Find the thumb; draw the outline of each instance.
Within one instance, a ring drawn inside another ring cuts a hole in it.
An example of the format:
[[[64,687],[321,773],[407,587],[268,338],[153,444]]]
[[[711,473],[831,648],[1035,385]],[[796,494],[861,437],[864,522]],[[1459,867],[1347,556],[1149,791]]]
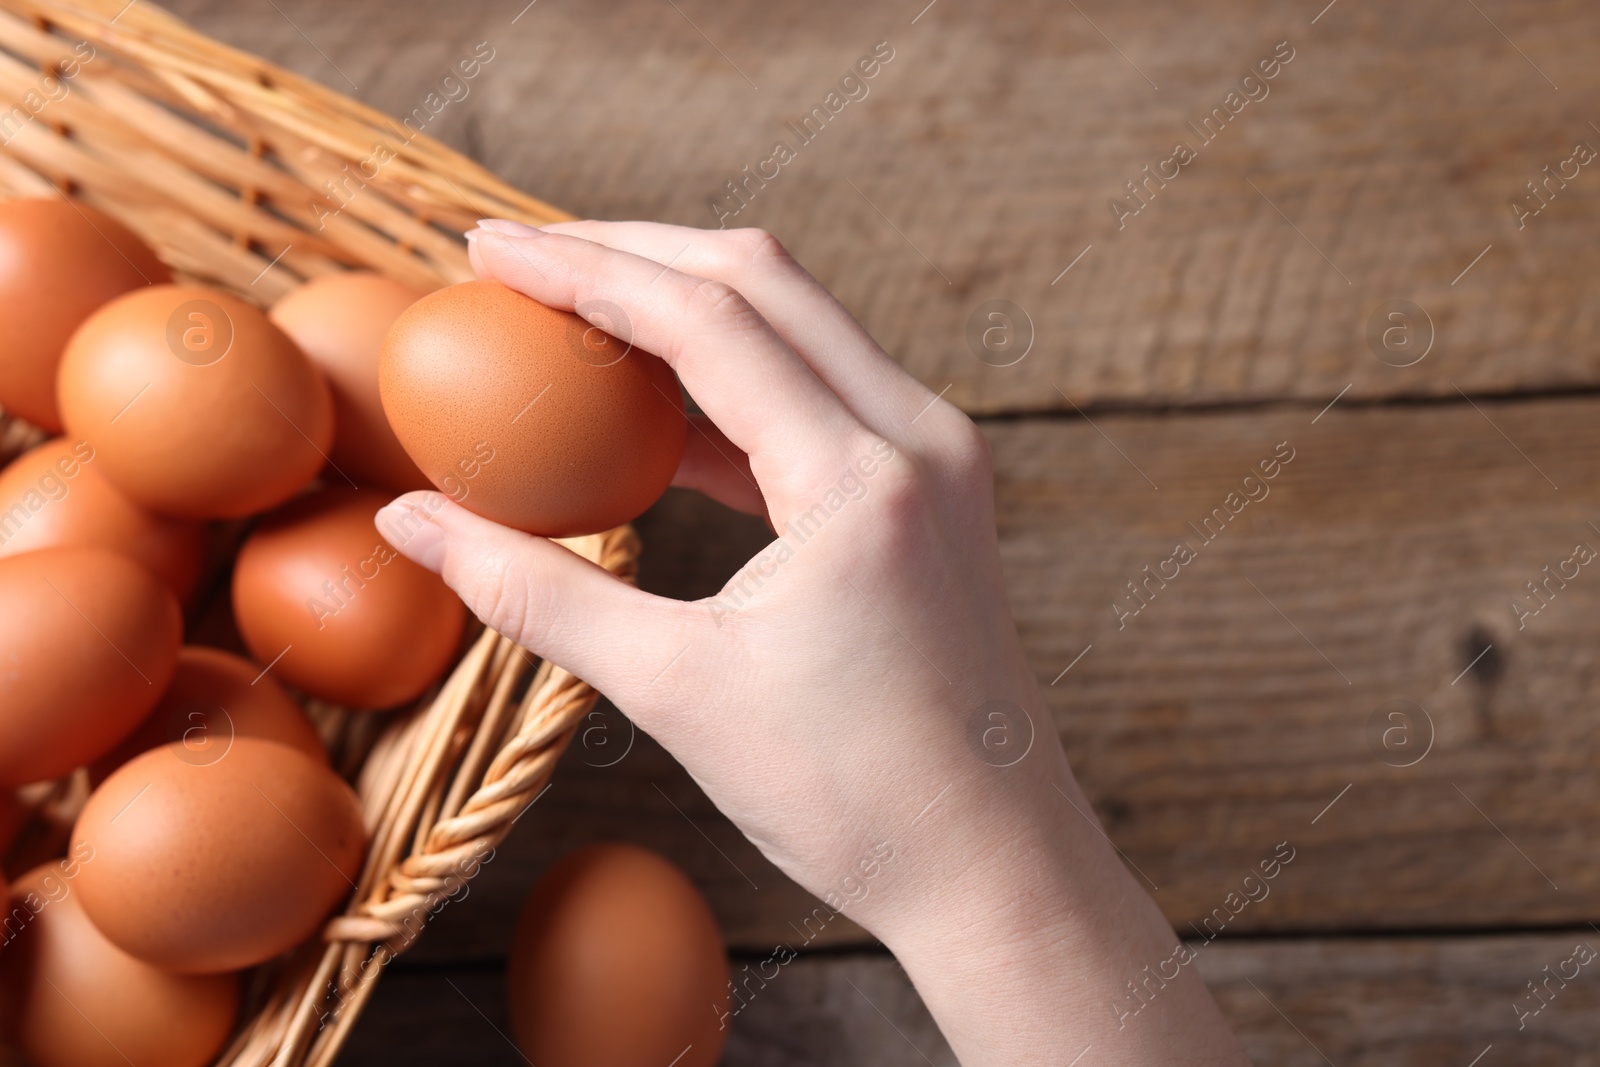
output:
[[[511,529],[463,509],[439,492],[410,492],[375,513],[375,528],[394,548],[416,563],[438,573],[483,623],[530,651],[561,666],[617,700],[642,689],[656,659],[680,646],[671,642],[690,625],[677,602],[647,594],[557,542]]]

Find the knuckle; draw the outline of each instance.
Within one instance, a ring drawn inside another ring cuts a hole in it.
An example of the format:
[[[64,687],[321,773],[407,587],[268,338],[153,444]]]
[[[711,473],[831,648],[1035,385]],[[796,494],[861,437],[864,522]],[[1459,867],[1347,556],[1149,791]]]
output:
[[[539,652],[543,641],[543,632],[540,622],[545,613],[534,603],[533,592],[536,585],[521,567],[511,566],[481,567],[471,583],[474,593],[469,602],[475,613],[486,625],[532,651]]]
[[[959,423],[950,435],[949,447],[954,473],[965,482],[989,482],[993,475],[993,457],[988,439],[972,420],[964,415],[959,415]]]
[[[777,263],[783,265],[793,265],[794,259],[778,239],[767,231],[757,228],[744,228],[730,232],[731,241],[739,251],[744,266],[762,267]]]
[[[931,488],[932,482],[923,466],[910,453],[902,452],[895,461],[883,468],[874,479],[872,520],[861,531],[858,547],[867,557],[879,560],[899,560],[917,556],[926,549],[931,531],[937,523],[936,504]]]
[[[901,450],[896,459],[885,466],[880,474],[879,507],[886,519],[893,525],[903,525],[914,520],[924,512],[930,497],[930,480],[922,464],[908,452]]]
[[[687,296],[686,313],[691,321],[715,326],[719,329],[736,332],[754,328],[762,321],[759,314],[749,302],[735,287],[719,280],[701,279],[691,288]]]
[[[993,478],[993,461],[989,441],[975,422],[958,408],[944,401],[938,401],[921,421],[925,434],[922,450],[941,472],[963,484],[986,482]]]

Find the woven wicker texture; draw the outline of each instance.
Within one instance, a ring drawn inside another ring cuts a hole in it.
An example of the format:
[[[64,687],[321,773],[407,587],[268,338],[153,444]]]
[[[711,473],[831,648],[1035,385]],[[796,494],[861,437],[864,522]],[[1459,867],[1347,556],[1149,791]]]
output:
[[[144,0],[75,0],[65,3],[0,0],[0,98],[14,103],[0,118],[0,197],[66,195],[104,210],[134,228],[183,279],[224,288],[266,307],[306,278],[346,268],[366,267],[428,289],[471,278],[460,232],[482,217],[506,217],[537,224],[571,217],[509,187],[476,164],[397,121],[260,59],[214,42]],[[220,1063],[236,1066],[330,1064],[369,997],[384,964],[410,946],[430,915],[471,878],[549,781],[551,769],[597,696],[585,683],[485,629],[433,697],[409,712],[378,718],[313,706],[336,761],[357,783],[372,841],[348,909],[328,923],[322,940],[254,972],[241,1030]],[[624,578],[633,578],[639,545],[630,527],[563,543]],[[82,778],[42,792],[37,819],[59,827],[82,799]],[[0,413],[0,460],[40,439],[36,429]]]

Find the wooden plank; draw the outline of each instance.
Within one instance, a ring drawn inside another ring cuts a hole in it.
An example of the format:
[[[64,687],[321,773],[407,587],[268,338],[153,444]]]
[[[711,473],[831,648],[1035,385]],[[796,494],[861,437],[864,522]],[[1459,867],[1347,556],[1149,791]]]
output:
[[[1183,933],[1221,908],[1280,841],[1298,850],[1264,900],[1216,916],[1231,931],[1555,925],[1587,919],[1600,868],[1580,829],[1592,816],[1591,770],[1599,759],[1592,696],[1600,577],[1568,561],[1578,543],[1600,549],[1600,405],[1591,399],[1530,402],[1285,410],[1270,413],[1056,422],[1033,420],[991,425],[1002,547],[1017,619],[1076,768],[1115,840],[1155,887],[1158,900]],[[1548,566],[1576,574],[1523,629],[1511,605]],[[1125,582],[1146,580],[1145,566],[1177,577],[1153,580],[1139,615],[1118,617],[1138,607]],[[1225,504],[1240,513],[1208,542],[1199,525]],[[1291,451],[1295,457],[1265,481],[1258,464]],[[1411,724],[1386,718],[1394,701],[1412,701]],[[1180,542],[1196,555],[1188,564],[1168,564]]]
[[[817,1064],[887,1067],[955,1067],[956,1062],[901,968],[889,956],[806,957],[790,964],[753,997],[731,1024],[722,1067],[796,1067]],[[415,968],[402,963],[393,966],[357,1025],[340,1063],[346,1067],[403,1067],[465,1062],[484,1067],[527,1067],[503,1035],[509,1033],[502,972],[498,966]]]
[[[1299,1067],[1390,1067],[1397,1064],[1594,1067],[1600,1063],[1600,984],[1594,962],[1576,966],[1576,946],[1600,951],[1600,937],[1589,927],[1569,931],[1516,936],[1321,939],[1191,942],[1199,972],[1205,978],[1254,1063]],[[761,988],[732,1022],[725,1067],[794,1067],[862,1065],[912,1067],[955,1062],[904,974],[890,956],[864,955],[803,955]],[[503,985],[497,968],[413,969],[401,963],[387,974],[341,1062],[352,1067],[458,1062],[510,1067],[522,1062],[500,1035],[506,1030]],[[1540,984],[1542,1001],[1529,992],[1528,983]]]
[[[785,140],[798,152],[732,221],[776,232],[918,377],[974,412],[1057,410],[1076,404],[1190,404],[1299,398],[1320,404],[1349,385],[1349,398],[1585,388],[1600,382],[1600,242],[1594,241],[1600,174],[1582,166],[1537,215],[1519,221],[1509,205],[1583,141],[1600,148],[1587,103],[1600,91],[1600,12],[1584,0],[1385,5],[1162,0],[1126,10],[1101,0],[1072,7],[1036,0],[993,5],[865,5],[846,0],[789,5],[618,0],[603,4],[455,4],[446,18],[427,3],[178,0],[170,6],[208,30],[401,115],[411,113],[481,41],[495,56],[425,127],[529,190],[583,214],[715,225],[708,203]],[[1423,308],[1437,338],[1427,359],[1405,370],[1381,363],[1362,339],[1370,316],[1396,298]],[[969,318],[993,298],[1025,308],[1037,339],[1026,359],[1011,368],[980,363],[964,338]],[[895,56],[808,145],[789,130],[880,40]],[[1208,144],[1192,130],[1283,40],[1295,57]],[[1119,228],[1109,202],[1170,156],[1181,139],[1197,156]]]
[[[1600,936],[1588,925],[1568,931],[1518,936],[1260,941],[1229,945],[1219,940],[1199,950],[1198,966],[1254,1063],[1301,1067],[1376,1067],[1399,1064],[1443,1064],[1465,1067],[1516,1064],[1520,1067],[1593,1067],[1600,1063],[1600,988],[1592,956],[1600,949]],[[1541,987],[1537,998],[1528,983]]]
[[[399,964],[390,967],[355,1027],[348,1045],[337,1061],[344,1067],[366,1064],[399,1067],[403,1064],[432,1065],[446,1063],[473,1064],[482,1067],[526,1067],[510,1038],[503,973],[499,967],[419,969]]]

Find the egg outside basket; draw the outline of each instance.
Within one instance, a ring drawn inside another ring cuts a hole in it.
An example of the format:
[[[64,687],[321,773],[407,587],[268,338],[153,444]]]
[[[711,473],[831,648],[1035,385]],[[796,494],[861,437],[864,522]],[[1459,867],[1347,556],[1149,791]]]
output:
[[[472,277],[460,233],[480,217],[505,217],[538,224],[571,217],[515,190],[472,162],[404,124],[248,54],[220,45],[143,0],[0,1],[0,140],[0,197],[68,195],[117,217],[141,235],[184,280],[218,286],[265,307],[308,277],[349,268],[371,269],[427,289]],[[536,662],[510,640],[483,629],[433,697],[393,717],[313,707],[338,768],[357,784],[372,844],[346,911],[330,920],[319,940],[253,972],[240,1030],[219,1064],[294,1067],[332,1063],[387,962],[410,946],[425,920],[469,880],[542,788],[596,695],[590,686],[553,664]],[[572,550],[626,579],[634,576],[639,542],[630,527],[563,542]],[[73,780],[33,792],[35,830],[68,824],[85,793],[82,772]],[[7,459],[43,435],[0,413],[0,459]]]

